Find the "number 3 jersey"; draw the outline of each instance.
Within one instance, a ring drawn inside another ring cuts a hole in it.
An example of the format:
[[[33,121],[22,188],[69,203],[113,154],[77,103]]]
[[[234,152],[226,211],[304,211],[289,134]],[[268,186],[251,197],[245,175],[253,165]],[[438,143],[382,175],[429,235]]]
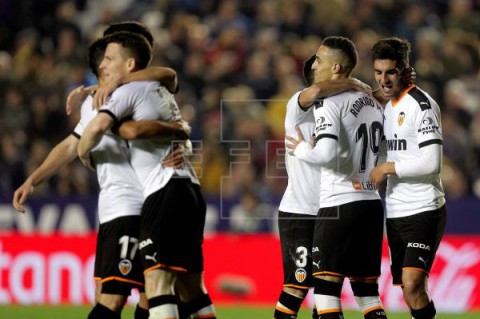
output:
[[[425,92],[414,85],[406,89],[398,99],[389,101],[385,109],[385,134],[387,154],[387,161],[394,162],[397,175],[389,175],[388,180],[386,198],[386,204],[387,218],[403,217],[426,211],[434,210],[444,205],[445,201],[443,189],[439,173],[406,177],[404,173],[415,163],[422,154],[422,148],[435,144],[442,144],[442,135],[440,111],[438,104]]]
[[[324,161],[321,165],[320,208],[343,205],[350,202],[364,200],[374,200],[380,198],[377,189],[369,180],[370,172],[377,162],[380,144],[383,133],[383,109],[377,101],[366,94],[355,91],[349,91],[321,100],[316,103],[314,111],[315,123],[315,137],[316,143],[314,152],[310,152],[317,158],[322,157]]]

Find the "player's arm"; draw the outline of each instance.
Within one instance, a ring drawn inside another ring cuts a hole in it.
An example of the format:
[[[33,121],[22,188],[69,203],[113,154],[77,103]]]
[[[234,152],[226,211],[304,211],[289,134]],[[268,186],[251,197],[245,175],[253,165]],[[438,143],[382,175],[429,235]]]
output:
[[[71,115],[72,113],[77,111],[80,110],[82,104],[85,100],[89,94],[93,93],[97,88],[97,85],[89,86],[90,87],[85,87],[81,85],[68,94],[66,105],[66,111],[67,115]]]
[[[354,78],[347,78],[345,79],[341,79],[329,80],[315,83],[301,92],[299,96],[298,102],[299,106],[303,109],[307,109],[313,105],[316,100],[338,94],[348,90],[355,90],[366,93],[370,95],[373,93],[371,87],[359,80]]]
[[[176,72],[172,69],[167,67],[150,67],[145,69],[130,73],[122,77],[109,79],[109,81],[98,88],[95,94],[93,102],[93,106],[96,110],[102,105],[106,103],[108,98],[113,91],[121,85],[124,84],[136,81],[155,81],[159,82],[167,88],[172,93],[176,93],[178,89],[177,76]]]
[[[308,141],[305,141],[304,137],[299,127],[296,125],[297,138],[286,136],[286,139],[290,142],[286,146],[287,150],[298,158],[309,163],[323,165],[329,162],[334,159],[337,153],[337,140],[335,137],[327,135],[325,136],[320,135],[317,141],[313,147]]]
[[[182,120],[172,122],[160,121],[137,121],[129,120],[122,123],[116,130],[121,137],[125,139],[152,138],[175,135],[179,139],[188,139],[191,132],[191,128],[186,121]]]
[[[91,150],[98,144],[101,138],[114,124],[114,119],[106,112],[101,112],[93,119],[92,119],[85,129],[79,142],[77,152],[78,150],[78,155],[83,164],[88,168],[92,168],[89,155]]]
[[[24,203],[34,191],[34,188],[60,171],[64,167],[73,161],[77,155],[78,138],[73,135],[70,135],[54,147],[43,162],[26,180],[14,193],[12,206],[19,212],[25,212]]]

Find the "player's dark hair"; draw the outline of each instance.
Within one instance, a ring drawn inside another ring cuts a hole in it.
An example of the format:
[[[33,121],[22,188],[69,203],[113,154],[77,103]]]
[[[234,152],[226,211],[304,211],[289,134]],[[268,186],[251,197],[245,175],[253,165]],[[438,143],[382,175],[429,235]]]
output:
[[[345,69],[345,73],[348,75],[350,74],[356,65],[358,60],[358,54],[355,46],[353,42],[349,39],[345,37],[341,36],[331,36],[324,39],[322,45],[327,47],[333,49],[341,50],[344,55],[346,59],[346,65],[341,65]]]
[[[99,76],[99,67],[103,59],[105,50],[107,45],[107,43],[104,38],[101,38],[94,41],[89,45],[87,58],[89,67],[94,75],[97,77]]]
[[[107,36],[116,32],[120,32],[124,31],[139,34],[145,37],[150,45],[153,47],[153,43],[154,41],[153,36],[146,26],[138,22],[134,21],[126,21],[124,22],[114,23],[108,26],[103,32],[103,36]]]
[[[397,66],[402,73],[405,68],[409,67],[409,56],[411,51],[411,47],[410,43],[406,40],[396,37],[392,37],[379,40],[373,46],[371,50],[372,60],[391,60],[396,61]]]
[[[307,86],[311,86],[313,84],[314,80],[314,73],[312,69],[312,66],[315,61],[316,57],[316,54],[312,54],[308,59],[304,61],[303,70],[303,74],[305,82]]]
[[[150,45],[145,38],[141,35],[134,33],[121,31],[123,32],[117,32],[109,35],[104,38],[107,44],[115,43],[119,45],[126,50],[128,58],[134,58],[137,68],[135,69],[143,69],[147,67],[151,60],[152,56],[152,49]]]

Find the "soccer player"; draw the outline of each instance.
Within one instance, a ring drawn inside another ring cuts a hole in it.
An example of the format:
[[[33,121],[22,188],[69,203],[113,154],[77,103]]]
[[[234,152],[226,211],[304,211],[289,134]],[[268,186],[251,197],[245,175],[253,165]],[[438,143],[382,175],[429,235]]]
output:
[[[386,197],[387,233],[391,259],[391,270],[394,284],[402,286],[404,298],[414,319],[428,319],[435,318],[435,306],[428,293],[428,276],[444,231],[446,220],[445,198],[440,176],[442,153],[442,133],[440,111],[438,104],[432,99],[430,95],[415,85],[402,83],[401,78],[402,71],[409,67],[410,44],[405,40],[397,38],[386,38],[375,43],[371,50],[375,79],[383,95],[390,99],[385,108],[385,132],[387,160],[372,170],[370,179],[376,186],[388,175]]]
[[[319,195],[318,188],[320,184],[320,168],[316,165],[300,160],[291,154],[285,153],[285,162],[288,178],[288,184],[279,206],[278,221],[284,272],[284,285],[276,306],[274,315],[274,319],[290,319],[297,316],[300,307],[312,284],[312,260],[311,256],[315,218],[319,209]],[[331,96],[352,89],[371,93],[371,87],[353,78],[346,78],[313,83],[314,80],[312,66],[317,56],[313,55],[304,62],[304,75],[308,88],[295,93],[290,99],[286,106],[285,128],[286,134],[292,136],[296,134],[296,124],[301,129],[304,136],[314,136],[315,121],[313,113],[313,107],[316,101],[327,96]],[[313,318],[318,318],[314,310]]]
[[[142,185],[145,199],[141,215],[140,240],[139,248],[144,268],[145,282],[145,292],[148,298],[150,319],[171,318],[179,318],[174,291],[174,281],[196,283],[188,288],[190,300],[183,300],[181,290],[183,285],[179,286],[179,296],[182,302],[186,301],[190,312],[196,317],[207,318],[216,318],[214,308],[203,284],[203,257],[202,246],[206,209],[206,205],[196,175],[187,160],[183,168],[175,169],[158,165],[170,151],[172,146],[172,138],[157,140],[130,140],[131,152],[131,163]],[[106,104],[100,108],[99,114],[91,121],[79,143],[78,154],[83,163],[89,165],[89,153],[107,131],[124,118],[131,116],[135,120],[157,120],[174,121],[180,119],[180,112],[172,94],[157,82],[133,82],[122,86],[115,90]],[[120,31],[104,38],[108,43],[101,69],[107,77],[117,77],[147,67],[151,57],[151,49],[147,42],[138,35]]]
[[[315,304],[321,319],[343,318],[340,296],[344,278],[348,277],[357,302],[365,318],[387,318],[379,297],[377,280],[380,275],[384,212],[377,189],[368,180],[370,171],[376,165],[381,138],[383,134],[383,108],[379,103],[367,94],[355,91],[347,91],[318,101],[314,106],[315,128],[315,142],[313,146],[304,140],[302,131],[297,127],[298,140],[290,136],[285,137],[291,144],[286,145],[288,150],[301,160],[320,165],[321,182],[319,186],[320,204],[315,226],[312,253]],[[354,45],[348,38],[334,36],[325,38],[318,50],[312,67],[316,83],[322,81],[349,77],[357,61],[357,53]]]
[[[141,264],[135,251],[138,246],[139,218],[143,198],[140,185],[132,168],[128,163],[129,154],[124,142],[117,136],[110,134],[102,139],[101,143],[92,154],[100,187],[99,202],[98,207],[100,226],[97,241],[95,265],[95,278],[97,283],[96,296],[97,303],[89,315],[89,319],[105,318],[120,318],[121,311],[132,288],[143,290],[143,278]],[[15,191],[12,205],[20,212],[24,212],[23,204],[34,191],[34,187],[57,173],[76,158],[79,138],[89,121],[97,113],[92,110],[92,96],[88,96],[82,107],[81,119],[74,132],[53,148],[46,159],[27,179],[24,184]],[[162,123],[161,122],[143,122],[144,132],[135,131],[147,138],[149,133],[156,136],[162,133],[171,134],[177,132],[184,133],[184,123]],[[98,75],[98,67],[101,63],[106,45],[103,40],[97,40],[89,48],[88,56],[90,65],[94,74]],[[142,292],[140,301],[135,311],[135,319],[148,319],[148,303]],[[122,129],[128,131],[128,122]],[[99,82],[103,83],[103,77],[99,76]]]

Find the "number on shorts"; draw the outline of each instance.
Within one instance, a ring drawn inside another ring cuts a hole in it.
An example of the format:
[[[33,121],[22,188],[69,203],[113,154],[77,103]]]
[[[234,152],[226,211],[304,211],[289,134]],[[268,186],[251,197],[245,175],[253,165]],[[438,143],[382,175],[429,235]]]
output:
[[[133,245],[131,248],[129,256],[129,260],[133,260],[137,251],[138,247],[138,239],[134,237],[130,237],[125,235],[126,236],[122,236],[119,240],[119,243],[121,246],[120,258],[124,259],[127,258],[128,251],[129,247],[129,243],[132,243]]]
[[[303,246],[299,246],[296,251],[298,258],[295,260],[297,268],[298,267],[305,267],[307,264],[307,258],[308,252],[307,248]]]

